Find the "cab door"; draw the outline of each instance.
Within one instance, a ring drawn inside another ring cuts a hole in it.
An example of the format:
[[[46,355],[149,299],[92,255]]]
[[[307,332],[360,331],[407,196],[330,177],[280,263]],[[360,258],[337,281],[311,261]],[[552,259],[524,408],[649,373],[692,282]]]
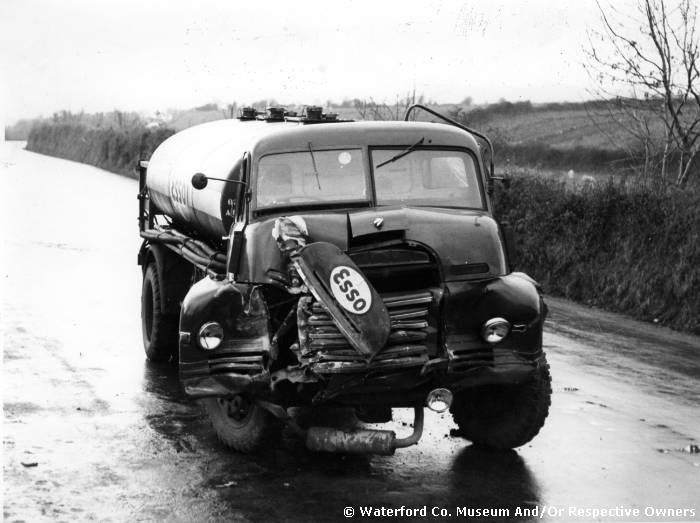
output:
[[[230,201],[228,212],[232,213],[233,219],[230,228],[228,239],[227,262],[227,275],[230,280],[236,280],[240,273],[242,253],[245,247],[245,230],[248,224],[249,208],[251,190],[249,186],[250,174],[250,154],[245,152],[240,164],[240,177],[235,183],[237,189]]]

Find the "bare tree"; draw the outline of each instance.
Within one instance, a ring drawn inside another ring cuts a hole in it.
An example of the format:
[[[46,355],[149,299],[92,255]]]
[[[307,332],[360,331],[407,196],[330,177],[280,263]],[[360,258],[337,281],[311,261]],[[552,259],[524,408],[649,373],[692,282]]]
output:
[[[402,97],[396,95],[394,104],[383,102],[377,102],[371,97],[367,100],[354,99],[354,107],[362,120],[402,120],[407,109],[412,105],[416,103],[425,103],[425,99],[424,95],[417,96],[414,87],[413,91],[408,92],[406,96]]]
[[[698,177],[700,144],[700,59],[696,29],[697,7],[693,0],[680,0],[671,7],[669,0],[640,0],[634,17],[625,16],[612,5],[604,6],[598,4],[601,15],[602,31],[592,33],[588,50],[589,60],[587,66],[597,85],[596,94],[611,100],[606,117],[622,128],[634,139],[635,151],[644,161],[643,172],[648,175],[655,171],[658,181],[665,182],[672,176],[677,185],[683,185],[692,177]]]
[[[224,119],[232,119],[236,117],[238,106],[237,102],[232,102],[234,103],[227,104],[225,108],[223,109],[222,110],[222,114]]]

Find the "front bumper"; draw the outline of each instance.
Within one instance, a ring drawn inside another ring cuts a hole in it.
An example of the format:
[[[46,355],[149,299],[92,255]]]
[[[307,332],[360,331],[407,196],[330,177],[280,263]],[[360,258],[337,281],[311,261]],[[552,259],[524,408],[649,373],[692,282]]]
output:
[[[301,297],[296,309],[299,340],[290,347],[299,364],[269,372],[270,342],[268,333],[252,338],[227,339],[216,351],[202,351],[189,342],[185,333],[181,337],[181,377],[186,393],[192,397],[223,396],[252,391],[271,398],[283,383],[290,383],[295,393],[281,400],[293,402],[300,398],[317,403],[366,404],[394,406],[412,406],[424,401],[426,394],[435,387],[445,387],[455,392],[465,388],[491,384],[512,385],[530,380],[542,361],[542,328],[546,309],[535,287],[516,278],[514,285],[498,280],[476,284],[464,284],[381,295],[391,317],[391,330],[388,343],[369,360],[350,345],[323,307],[311,297]],[[512,332],[500,343],[492,345],[483,340],[479,333],[484,320],[502,314],[513,322]],[[294,395],[303,390],[309,394]],[[288,394],[289,388],[280,387]]]

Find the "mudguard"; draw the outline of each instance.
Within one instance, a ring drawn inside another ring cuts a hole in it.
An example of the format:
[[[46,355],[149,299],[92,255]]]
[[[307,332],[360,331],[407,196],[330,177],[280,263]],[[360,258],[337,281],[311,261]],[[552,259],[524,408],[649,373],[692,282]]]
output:
[[[350,258],[336,246],[325,242],[316,242],[304,247],[293,258],[295,267],[309,289],[320,303],[325,307],[341,332],[355,349],[369,360],[383,348],[387,341],[390,331],[390,318],[386,307],[378,293]]]

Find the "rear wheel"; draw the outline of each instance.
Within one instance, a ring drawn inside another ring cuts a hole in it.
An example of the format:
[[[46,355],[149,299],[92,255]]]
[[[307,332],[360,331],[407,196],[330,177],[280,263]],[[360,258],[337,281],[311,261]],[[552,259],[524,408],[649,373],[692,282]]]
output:
[[[162,292],[159,281],[156,263],[150,263],[145,271],[142,288],[141,305],[142,331],[144,348],[147,358],[152,361],[161,362],[167,361],[177,354],[178,318],[165,312]]]
[[[551,402],[551,376],[544,356],[534,377],[527,382],[516,385],[491,385],[467,389],[458,394],[450,410],[462,436],[475,444],[497,449],[511,449],[524,445],[533,439],[544,424]]]
[[[264,441],[273,427],[274,421],[270,413],[252,401],[247,395],[240,394],[230,398],[209,398],[202,400],[219,440],[231,449],[241,452],[251,452],[258,449]]]

